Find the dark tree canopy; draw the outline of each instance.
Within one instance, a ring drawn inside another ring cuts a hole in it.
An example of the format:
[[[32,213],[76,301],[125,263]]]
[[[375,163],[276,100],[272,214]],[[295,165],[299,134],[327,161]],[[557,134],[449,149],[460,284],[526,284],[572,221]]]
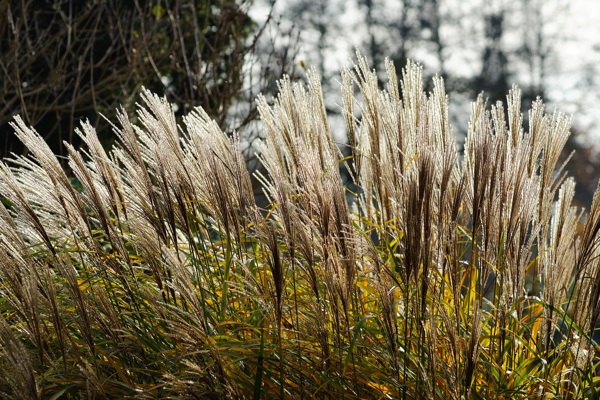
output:
[[[21,0],[0,3],[0,91],[2,102],[0,109],[0,135],[4,157],[11,151],[20,153],[22,149],[8,124],[15,114],[19,114],[42,134],[54,150],[62,153],[62,140],[78,143],[73,131],[80,119],[88,119],[96,126],[103,141],[109,143],[112,136],[110,127],[99,114],[110,115],[122,104],[130,112],[142,85],[159,94],[168,94],[170,100],[178,105],[178,115],[199,104],[223,126],[229,129],[241,128],[256,116],[253,107],[245,107],[242,114],[232,119],[231,106],[244,98],[250,100],[256,94],[243,92],[248,69],[245,64],[262,31],[247,15],[247,0],[178,0],[174,1],[64,0]]]

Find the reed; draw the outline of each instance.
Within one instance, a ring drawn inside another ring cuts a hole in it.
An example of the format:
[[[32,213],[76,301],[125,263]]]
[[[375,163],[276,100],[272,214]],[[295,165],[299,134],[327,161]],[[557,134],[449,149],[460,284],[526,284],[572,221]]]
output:
[[[318,76],[311,69],[305,85],[283,78],[273,105],[259,96],[258,105],[264,128],[259,154],[264,170],[258,177],[269,205],[258,208],[238,136],[228,137],[200,108],[189,113],[179,127],[168,102],[145,90],[135,125],[120,111],[114,126],[119,141],[109,153],[103,149],[92,126],[84,121],[77,133],[86,145],[84,151],[68,146],[69,171],[64,170],[41,136],[16,117],[12,127],[31,153],[0,163],[0,193],[6,205],[0,209],[0,391],[5,398],[39,399],[276,398],[371,398],[434,399],[527,398],[593,399],[598,397],[598,352],[594,336],[600,312],[600,190],[587,214],[572,205],[575,184],[556,163],[569,134],[570,119],[560,113],[546,114],[541,99],[533,104],[525,131],[518,88],[512,87],[505,110],[500,102],[488,108],[481,96],[473,104],[464,152],[459,152],[448,118],[448,103],[442,78],[434,78],[430,94],[423,91],[421,67],[409,61],[398,80],[393,64],[386,63],[388,82],[384,90],[364,57],[358,54],[355,67],[341,71],[342,108],[351,156],[344,157],[330,130]]]

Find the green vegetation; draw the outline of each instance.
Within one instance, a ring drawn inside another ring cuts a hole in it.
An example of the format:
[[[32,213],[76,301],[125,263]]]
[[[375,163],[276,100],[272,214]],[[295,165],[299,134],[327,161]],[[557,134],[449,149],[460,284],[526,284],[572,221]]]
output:
[[[88,148],[82,152],[66,144],[75,185],[41,137],[17,118],[13,126],[31,155],[0,164],[0,194],[8,200],[0,210],[0,389],[6,398],[140,398],[408,398],[468,399],[491,398],[598,398],[597,351],[593,336],[600,309],[600,196],[597,192],[588,216],[573,206],[574,180],[565,178],[556,162],[569,134],[569,119],[558,113],[545,115],[541,101],[533,103],[527,131],[523,131],[519,89],[510,91],[506,112],[499,103],[487,110],[482,97],[474,103],[464,154],[459,154],[447,115],[447,101],[442,80],[435,78],[431,94],[423,93],[420,67],[409,62],[399,85],[394,68],[389,62],[387,90],[379,90],[376,75],[361,56],[355,69],[342,71],[342,94],[350,156],[345,157],[333,138],[327,120],[318,76],[310,71],[307,87],[282,79],[279,94],[272,107],[262,97],[257,101],[265,129],[260,154],[265,173],[260,178],[270,205],[258,209],[238,138],[230,139],[200,108],[189,113],[180,128],[167,101],[145,90],[135,127],[122,111],[118,116],[118,142],[107,155],[91,126],[85,122],[78,133]]]

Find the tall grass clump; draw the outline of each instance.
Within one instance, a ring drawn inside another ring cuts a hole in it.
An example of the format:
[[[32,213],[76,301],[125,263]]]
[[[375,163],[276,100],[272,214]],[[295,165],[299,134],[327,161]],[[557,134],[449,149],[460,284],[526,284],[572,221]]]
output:
[[[0,305],[0,391],[5,398],[39,399],[278,398],[329,398],[478,399],[485,398],[594,399],[599,395],[598,350],[594,335],[600,312],[600,195],[598,190],[587,215],[572,205],[575,181],[565,176],[557,160],[569,134],[570,119],[559,113],[546,114],[541,100],[534,102],[524,131],[519,89],[509,92],[506,110],[500,102],[488,108],[482,96],[474,103],[463,153],[459,152],[448,118],[448,104],[442,79],[434,77],[432,93],[424,93],[420,66],[408,62],[399,83],[393,64],[387,63],[388,82],[384,90],[362,56],[353,69],[342,70],[342,110],[347,131],[349,157],[334,141],[317,75],[310,71],[307,87],[284,78],[272,106],[262,96],[257,100],[265,130],[258,154],[264,168],[258,176],[269,204],[259,209],[237,136],[227,137],[202,109],[193,110],[179,126],[167,101],[145,91],[135,125],[120,111],[114,127],[119,143],[107,154],[91,125],[84,122],[77,132],[85,144],[85,151],[68,146],[69,171],[65,172],[40,135],[16,118],[12,127],[31,153],[0,163]]]

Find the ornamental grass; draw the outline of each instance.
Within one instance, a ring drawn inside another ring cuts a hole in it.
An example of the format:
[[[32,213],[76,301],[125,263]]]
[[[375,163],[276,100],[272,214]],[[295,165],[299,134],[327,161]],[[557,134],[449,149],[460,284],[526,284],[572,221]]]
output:
[[[505,107],[500,103],[488,106],[481,95],[473,104],[464,150],[459,150],[448,116],[448,102],[442,78],[434,78],[431,93],[424,93],[421,67],[409,61],[399,78],[389,61],[385,88],[360,54],[354,67],[341,71],[341,95],[347,142],[335,143],[317,74],[310,70],[305,84],[283,79],[273,103],[257,98],[264,131],[258,151],[263,171],[257,175],[268,205],[258,207],[238,135],[228,136],[200,107],[178,122],[168,101],[145,90],[134,122],[119,110],[114,125],[118,143],[108,153],[101,145],[91,124],[83,122],[77,132],[86,146],[80,150],[68,145],[68,168],[64,168],[40,135],[16,117],[12,126],[30,153],[2,161],[0,168],[0,332],[0,391],[5,398],[36,399],[263,399],[282,398],[305,399],[592,399],[600,396],[596,329],[600,308],[600,190],[587,212],[572,205],[575,183],[557,163],[570,131],[570,119],[561,113],[546,114],[541,99],[533,103],[524,128],[519,89],[513,86]]]

